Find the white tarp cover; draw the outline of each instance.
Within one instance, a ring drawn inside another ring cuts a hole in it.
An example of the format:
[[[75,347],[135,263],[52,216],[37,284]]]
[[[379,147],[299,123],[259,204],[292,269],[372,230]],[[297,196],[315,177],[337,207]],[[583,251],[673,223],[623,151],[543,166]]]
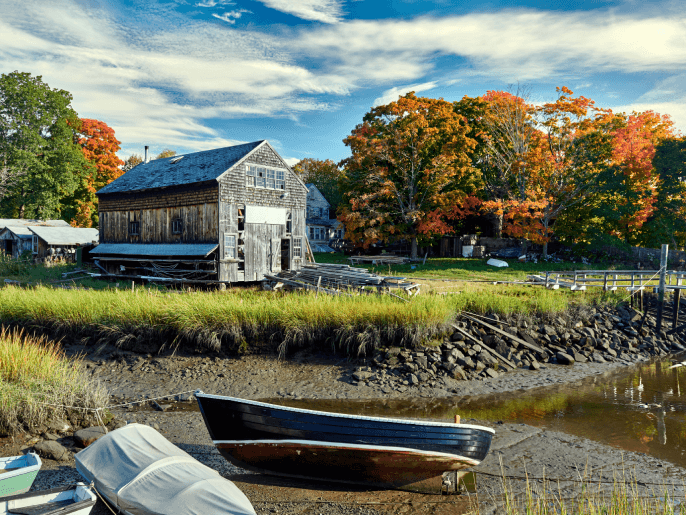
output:
[[[130,515],[208,515],[212,514],[255,515],[255,511],[246,496],[230,481],[221,477],[218,472],[202,464],[167,440],[153,428],[139,424],[130,424],[105,435],[85,449],[75,455],[76,469],[89,482],[93,481],[97,490],[111,502]]]
[[[286,224],[286,208],[280,208],[263,206],[247,205],[246,208],[245,219],[245,223],[263,224],[284,225]]]

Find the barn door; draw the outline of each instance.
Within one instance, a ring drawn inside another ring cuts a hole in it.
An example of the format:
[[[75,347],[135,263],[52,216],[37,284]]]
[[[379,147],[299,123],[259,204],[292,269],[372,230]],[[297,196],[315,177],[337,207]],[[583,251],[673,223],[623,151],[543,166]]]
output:
[[[271,238],[271,249],[270,256],[271,266],[270,268],[272,273],[276,273],[281,271],[281,238]]]

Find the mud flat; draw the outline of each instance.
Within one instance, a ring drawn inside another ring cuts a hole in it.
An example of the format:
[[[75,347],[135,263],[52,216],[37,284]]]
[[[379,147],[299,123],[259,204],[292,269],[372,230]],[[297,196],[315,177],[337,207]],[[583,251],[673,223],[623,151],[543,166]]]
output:
[[[542,364],[539,370],[519,369],[494,378],[460,381],[447,377],[438,378],[433,387],[428,383],[399,389],[388,384],[357,380],[354,376],[362,368],[359,362],[303,351],[283,361],[271,356],[213,357],[192,355],[162,356],[143,355],[104,348],[97,354],[89,348],[73,345],[66,350],[74,354],[86,352],[85,367],[106,384],[112,395],[112,404],[161,397],[155,407],[150,402],[113,409],[117,423],[138,422],[157,428],[168,438],[198,459],[237,483],[253,503],[258,513],[308,514],[449,513],[467,513],[473,500],[465,496],[435,496],[393,491],[371,491],[323,483],[294,481],[251,473],[235,467],[224,460],[213,447],[191,393],[179,393],[196,390],[253,399],[268,399],[315,407],[324,402],[364,402],[378,409],[387,403],[393,411],[399,406],[453,400],[456,408],[469,397],[501,392],[514,392],[551,385],[574,388],[574,384],[592,375],[599,378],[632,365],[621,361],[610,363],[579,363],[572,365]],[[685,469],[642,453],[627,452],[583,438],[523,424],[488,422],[469,419],[463,421],[495,427],[496,433],[488,458],[475,470],[499,476],[503,473],[514,476],[578,477],[585,470],[590,470],[594,478],[610,481],[623,470],[630,471],[638,486],[638,495],[663,494],[666,489],[673,497],[683,500]],[[61,461],[46,459],[33,489],[47,488],[80,480],[74,466],[73,453],[79,451],[71,432],[52,435],[44,434],[0,441],[0,453],[8,455],[47,439],[55,439],[70,451]],[[501,508],[502,483],[499,477],[480,475],[478,481],[480,513],[498,513]],[[561,481],[560,493],[570,497],[579,492],[579,483]],[[514,494],[522,495],[525,483],[512,480]],[[100,502],[96,515],[111,513]]]

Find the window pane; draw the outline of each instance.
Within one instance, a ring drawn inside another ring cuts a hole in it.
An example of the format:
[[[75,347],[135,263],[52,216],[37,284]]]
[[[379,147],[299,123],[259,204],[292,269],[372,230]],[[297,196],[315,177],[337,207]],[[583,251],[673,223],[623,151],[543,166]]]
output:
[[[251,186],[254,187],[255,185],[255,177],[249,177],[251,176],[247,177],[247,186]]]
[[[275,177],[275,171],[270,169],[267,169],[267,178],[270,179],[274,179]]]
[[[266,184],[266,180],[265,177],[261,176],[260,177],[256,177],[256,187],[264,188]]]
[[[256,167],[254,166],[248,166],[247,176],[252,176],[254,177],[256,173]]]
[[[275,180],[270,178],[268,178],[267,181],[267,187],[271,189],[275,189]]]
[[[265,168],[261,167],[258,167],[257,170],[257,176],[260,177],[265,177]]]
[[[285,175],[283,171],[276,171],[276,179],[281,181],[285,180]]]

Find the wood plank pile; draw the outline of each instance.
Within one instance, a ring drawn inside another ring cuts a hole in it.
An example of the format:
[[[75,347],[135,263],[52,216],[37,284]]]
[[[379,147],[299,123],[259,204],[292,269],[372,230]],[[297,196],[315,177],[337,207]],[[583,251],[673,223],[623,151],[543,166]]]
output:
[[[394,264],[398,265],[400,264],[404,264],[410,261],[407,257],[392,255],[379,255],[377,256],[352,256],[347,259],[352,263],[350,264],[369,263],[373,265]]]
[[[303,265],[302,270],[294,271],[284,271],[268,278],[276,280],[280,279],[312,285],[332,290],[351,289],[359,289],[369,286],[380,289],[400,288],[408,291],[417,287],[415,283],[407,282],[401,277],[384,277],[369,272],[365,269],[352,267],[348,265],[334,264],[315,264]]]

